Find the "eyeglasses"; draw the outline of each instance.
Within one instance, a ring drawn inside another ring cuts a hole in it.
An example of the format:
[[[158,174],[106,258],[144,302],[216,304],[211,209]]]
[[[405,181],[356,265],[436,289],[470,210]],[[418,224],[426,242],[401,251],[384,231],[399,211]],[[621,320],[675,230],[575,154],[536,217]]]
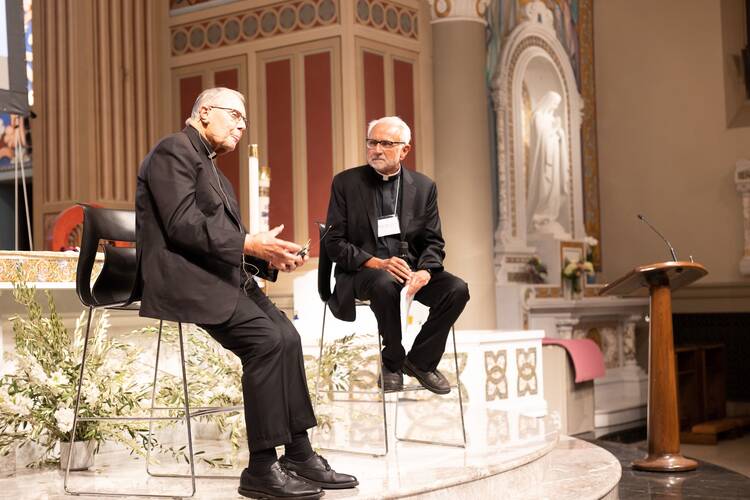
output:
[[[382,140],[370,139],[366,139],[366,144],[367,148],[371,149],[375,149],[379,145],[384,149],[391,149],[399,145],[407,144],[405,142]]]
[[[247,125],[247,119],[242,113],[235,109],[231,108],[215,106],[211,106],[211,108],[220,109],[228,112],[232,119],[238,124],[241,119]]]

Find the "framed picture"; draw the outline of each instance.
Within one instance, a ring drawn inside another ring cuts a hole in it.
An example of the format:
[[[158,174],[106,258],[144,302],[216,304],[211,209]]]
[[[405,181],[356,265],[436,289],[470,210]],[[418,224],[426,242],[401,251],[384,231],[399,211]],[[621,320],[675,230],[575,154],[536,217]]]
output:
[[[567,260],[568,265],[569,263],[584,262],[585,260],[585,245],[583,242],[567,241],[560,241],[560,268],[565,270]]]

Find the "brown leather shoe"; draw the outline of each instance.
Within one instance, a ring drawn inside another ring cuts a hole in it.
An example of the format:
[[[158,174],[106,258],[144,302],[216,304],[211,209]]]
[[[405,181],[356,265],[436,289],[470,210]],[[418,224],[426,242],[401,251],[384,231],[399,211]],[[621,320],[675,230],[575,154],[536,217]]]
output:
[[[308,460],[301,462],[294,461],[283,455],[279,460],[280,465],[292,474],[316,486],[326,489],[338,489],[353,488],[359,484],[355,476],[339,473],[332,469],[326,460],[315,452]]]
[[[269,471],[264,474],[258,475],[251,474],[248,469],[244,469],[241,475],[238,491],[241,495],[250,498],[275,500],[279,499],[292,500],[315,500],[324,495],[322,489],[288,473],[277,461],[271,467]]]
[[[384,365],[381,366],[383,376],[384,388],[384,392],[395,392],[403,390],[403,375],[400,371],[394,372],[391,371]],[[381,380],[378,376],[377,382],[377,386],[381,388]]]
[[[424,388],[434,393],[443,395],[450,393],[450,384],[444,375],[437,370],[426,372],[418,369],[407,358],[404,362],[403,367],[403,372],[407,375],[416,378]]]

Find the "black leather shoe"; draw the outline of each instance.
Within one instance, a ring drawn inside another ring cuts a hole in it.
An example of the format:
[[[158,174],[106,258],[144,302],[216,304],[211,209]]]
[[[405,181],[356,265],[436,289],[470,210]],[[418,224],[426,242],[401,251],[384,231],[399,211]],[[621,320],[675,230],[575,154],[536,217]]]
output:
[[[393,372],[383,365],[381,367],[383,376],[384,388],[384,392],[395,392],[403,390],[403,374],[399,371]],[[378,376],[377,385],[379,387],[381,387],[381,380]]]
[[[339,473],[332,469],[326,460],[321,456],[314,452],[314,455],[304,462],[298,462],[283,456],[279,459],[280,465],[292,474],[316,486],[322,487],[324,489],[338,489],[353,488],[359,484],[357,478],[351,475]]]
[[[444,375],[437,370],[427,372],[420,370],[413,365],[407,358],[404,362],[403,371],[406,375],[416,378],[424,388],[434,393],[443,395],[450,393],[450,384]]]
[[[240,479],[239,494],[250,498],[276,500],[282,499],[309,500],[319,499],[324,494],[322,489],[298,478],[288,473],[277,461],[271,467],[267,473],[260,475],[251,474],[248,469],[244,469]]]

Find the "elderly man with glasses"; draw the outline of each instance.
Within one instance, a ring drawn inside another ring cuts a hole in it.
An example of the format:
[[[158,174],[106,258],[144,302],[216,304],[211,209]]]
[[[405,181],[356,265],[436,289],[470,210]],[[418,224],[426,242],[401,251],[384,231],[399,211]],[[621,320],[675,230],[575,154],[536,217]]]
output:
[[[444,270],[444,241],[442,237],[435,183],[425,175],[403,168],[402,162],[410,152],[410,128],[399,117],[384,117],[369,123],[366,142],[367,164],[338,173],[333,180],[327,218],[328,231],[323,243],[331,260],[336,263],[335,273],[336,283],[329,305],[335,317],[347,321],[355,321],[355,299],[368,300],[377,320],[379,332],[383,339],[382,366],[385,391],[397,391],[403,389],[403,373],[416,378],[422,386],[437,394],[447,394],[451,388],[444,375],[436,369],[444,352],[449,331],[469,300],[468,286],[464,281]],[[402,345],[400,294],[405,286],[408,294],[431,309],[427,319],[407,355]]]
[[[277,270],[292,271],[307,260],[299,245],[277,238],[284,226],[256,234],[248,234],[241,221],[240,209],[230,183],[214,163],[215,156],[234,151],[247,127],[244,97],[238,92],[224,88],[212,88],[200,94],[182,131],[162,139],[144,159],[138,174],[136,197],[138,268],[142,290],[141,315],[166,320],[198,324],[223,346],[239,357],[243,365],[242,388],[250,454],[249,467],[242,472],[239,493],[250,498],[316,499],[323,495],[321,488],[349,488],[358,485],[355,477],[335,472],[322,457],[313,452],[306,432],[317,423],[307,388],[300,337],[291,322],[259,289],[251,274],[275,280]],[[277,460],[275,446],[285,445],[285,455]]]

